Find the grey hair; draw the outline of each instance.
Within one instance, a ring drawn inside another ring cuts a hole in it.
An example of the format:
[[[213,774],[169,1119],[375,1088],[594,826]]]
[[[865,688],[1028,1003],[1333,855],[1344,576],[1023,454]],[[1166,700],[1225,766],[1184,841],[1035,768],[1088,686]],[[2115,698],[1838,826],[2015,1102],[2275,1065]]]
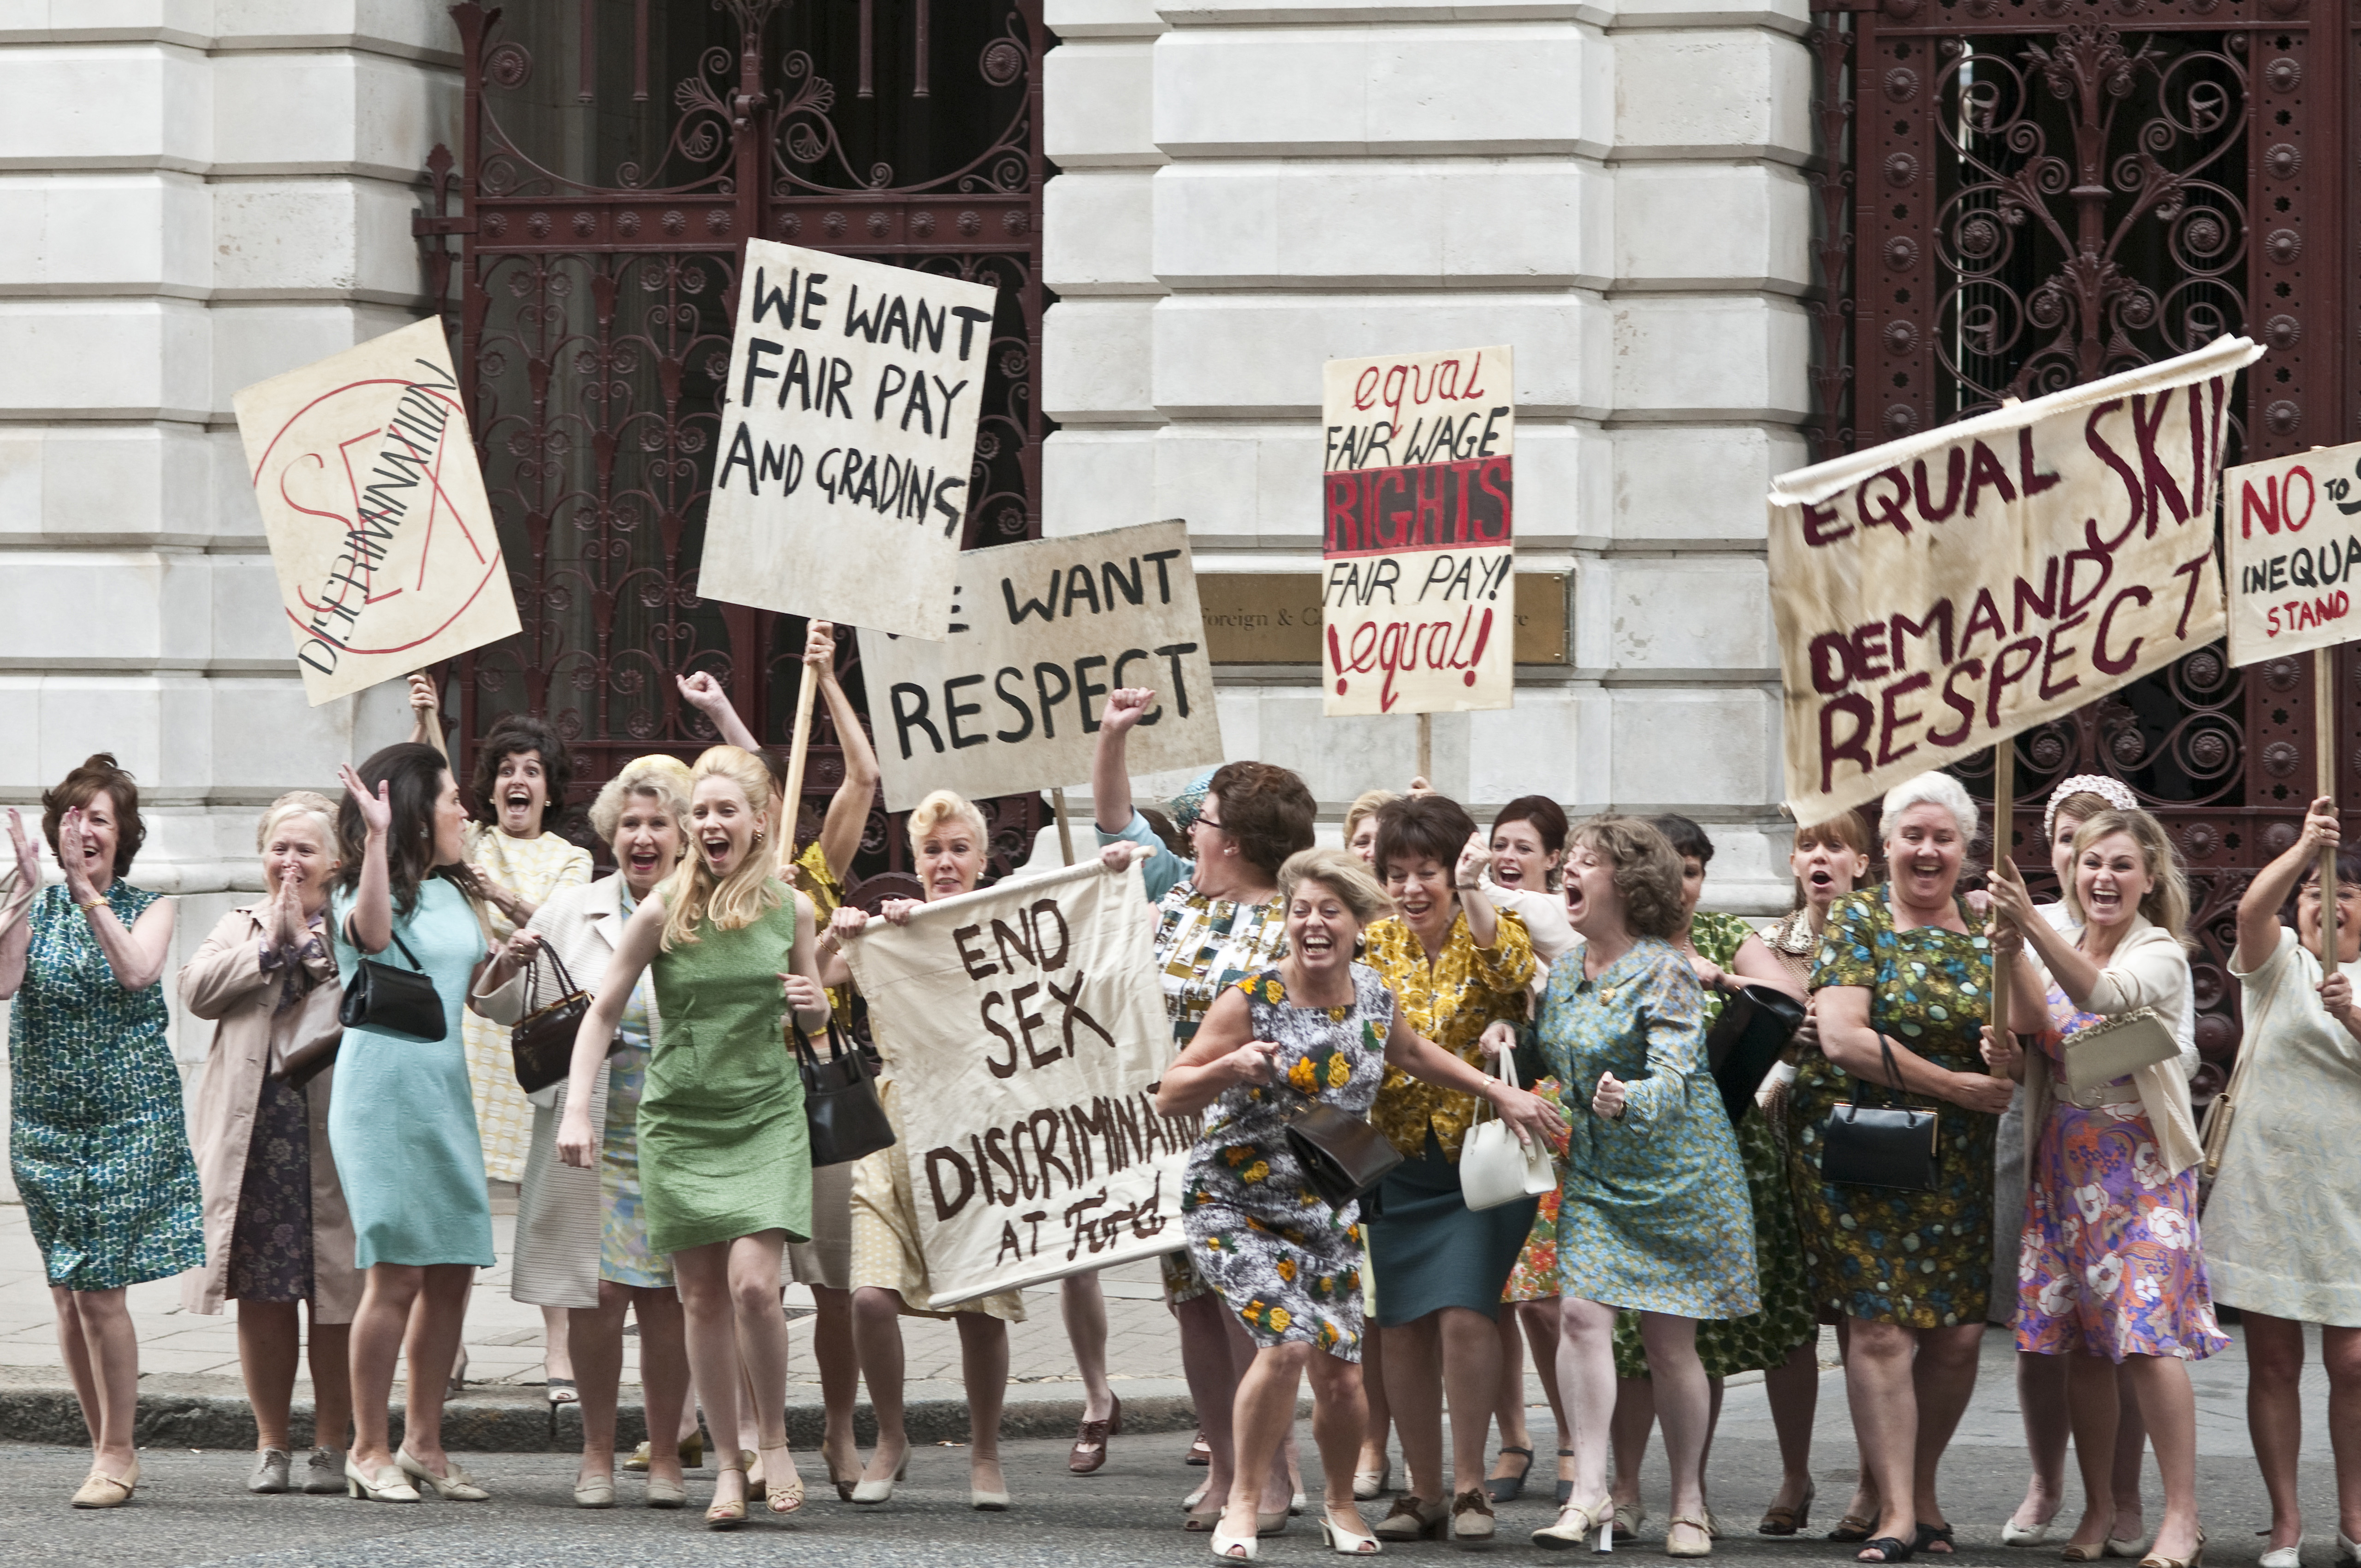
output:
[[[1883,797],[1880,828],[1881,844],[1891,843],[1901,816],[1915,806],[1927,803],[1943,808],[1951,814],[1962,840],[1972,842],[1976,838],[1980,818],[1978,808],[1963,785],[1954,777],[1945,773],[1930,772],[1916,775],[1894,787]]]

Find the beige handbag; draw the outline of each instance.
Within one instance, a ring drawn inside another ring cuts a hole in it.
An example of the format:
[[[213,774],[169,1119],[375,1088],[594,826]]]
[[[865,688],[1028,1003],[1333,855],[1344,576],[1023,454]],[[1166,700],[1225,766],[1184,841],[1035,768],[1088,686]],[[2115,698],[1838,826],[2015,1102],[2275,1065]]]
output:
[[[2103,1085],[2128,1077],[2139,1069],[2178,1058],[2180,1047],[2170,1028],[2153,1008],[2141,1006],[2065,1036],[2060,1049],[2069,1092],[2079,1097]]]
[[[2250,1039],[2242,1044],[2226,1089],[2215,1097],[2207,1110],[2202,1134],[2201,1207],[2218,1174],[2232,1130],[2235,1104],[2242,1097],[2248,1070],[2259,1048],[2259,1042]]]
[[[1488,1102],[1480,1102],[1464,1140],[1458,1168],[1464,1202],[1469,1211],[1481,1211],[1548,1193],[1557,1188],[1558,1180],[1548,1146],[1539,1137],[1521,1142],[1513,1129],[1497,1118]],[[1501,1078],[1513,1087],[1518,1085],[1512,1056],[1500,1056]]]

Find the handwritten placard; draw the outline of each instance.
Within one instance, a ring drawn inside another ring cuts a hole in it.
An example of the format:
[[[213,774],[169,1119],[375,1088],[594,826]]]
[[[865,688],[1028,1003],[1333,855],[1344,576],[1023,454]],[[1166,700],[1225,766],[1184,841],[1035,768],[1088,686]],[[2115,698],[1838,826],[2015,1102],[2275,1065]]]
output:
[[[1511,707],[1513,369],[1510,349],[1497,347],[1327,361],[1323,372],[1323,711],[1330,716],[1468,710]]]
[[[315,706],[515,633],[520,623],[442,323],[431,319],[239,391],[233,404],[308,700]]]
[[[2361,635],[2361,625],[2353,615],[2356,576],[2361,576],[2361,443],[2233,468],[2225,475],[2224,528],[2230,661],[2234,666],[2334,645]]]

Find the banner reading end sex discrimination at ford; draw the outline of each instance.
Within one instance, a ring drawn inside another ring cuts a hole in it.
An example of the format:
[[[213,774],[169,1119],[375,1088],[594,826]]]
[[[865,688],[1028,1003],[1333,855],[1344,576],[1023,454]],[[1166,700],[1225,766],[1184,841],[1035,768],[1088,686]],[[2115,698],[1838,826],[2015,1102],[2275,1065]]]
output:
[[[1129,764],[1136,773],[1155,773],[1221,762],[1224,755],[1186,524],[1177,521],[965,552],[958,558],[961,580],[949,639],[940,642],[864,635],[862,651],[888,811],[908,810],[932,789],[948,787],[979,799],[1086,781],[1107,695],[1118,686],[1152,686],[1158,697],[1130,738]]]
[[[1784,684],[1785,779],[1788,808],[1806,824],[1873,799],[1903,778],[1942,766],[2068,712],[2221,636],[2225,617],[2213,554],[2214,500],[2235,376],[2262,352],[2247,339],[2226,337],[2200,351],[1780,477],[1770,496],[1769,567]]]
[[[900,928],[874,919],[844,949],[890,1069],[902,1137],[893,1153],[906,1160],[936,1308],[1181,1247],[1180,1177],[1199,1130],[1197,1118],[1159,1116],[1151,1093],[1173,1051],[1154,965],[1149,907],[1137,866],[1113,873],[1095,859],[1055,873],[924,905]]]
[[[430,319],[239,391],[233,404],[308,699],[313,707],[512,634],[520,623],[442,324]]]
[[[1512,353],[1506,345],[1483,348],[1326,361],[1323,373],[1323,712],[1328,716],[1454,711],[1510,707],[1513,694],[1512,469],[1514,414]]]
[[[2228,653],[2233,666],[2328,647],[2361,637],[2361,619],[2353,615],[2356,571],[2361,573],[2361,443],[2236,467],[2226,472],[2223,488],[2225,588],[2228,605]]]
[[[723,399],[698,592],[708,598],[931,640],[945,637],[992,339],[994,289],[931,273],[752,239],[742,260],[733,345]]]

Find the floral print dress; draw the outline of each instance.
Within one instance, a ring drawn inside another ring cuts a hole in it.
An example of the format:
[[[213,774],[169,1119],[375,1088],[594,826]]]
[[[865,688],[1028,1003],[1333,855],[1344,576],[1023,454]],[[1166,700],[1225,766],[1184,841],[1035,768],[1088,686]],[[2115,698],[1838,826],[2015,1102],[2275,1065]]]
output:
[[[1303,1342],[1345,1360],[1358,1362],[1363,1332],[1362,1243],[1356,1203],[1335,1211],[1317,1193],[1290,1148],[1286,1124],[1309,1098],[1365,1116],[1377,1094],[1396,1002],[1379,975],[1362,964],[1351,966],[1356,1000],[1341,1007],[1312,1007],[1290,1004],[1277,970],[1249,975],[1235,983],[1248,999],[1252,1037],[1279,1045],[1273,1062],[1290,1088],[1233,1085],[1207,1113],[1204,1129],[1186,1167],[1181,1207],[1184,1226],[1198,1271],[1239,1317],[1258,1347]]]
[[[2020,1240],[2015,1335],[2020,1352],[2049,1354],[2083,1354],[2119,1363],[2129,1354],[2202,1360],[2230,1343],[2218,1329],[2198,1239],[2198,1166],[2170,1175],[2132,1080],[2120,1079],[2084,1096],[2097,1104],[2076,1103],[2063,1081],[2064,1036],[2104,1020],[2075,1008],[2054,982],[2048,995],[2050,1025],[2039,1036],[2039,1054],[2026,1068],[2052,1073],[2050,1108],[2037,1148]]]

